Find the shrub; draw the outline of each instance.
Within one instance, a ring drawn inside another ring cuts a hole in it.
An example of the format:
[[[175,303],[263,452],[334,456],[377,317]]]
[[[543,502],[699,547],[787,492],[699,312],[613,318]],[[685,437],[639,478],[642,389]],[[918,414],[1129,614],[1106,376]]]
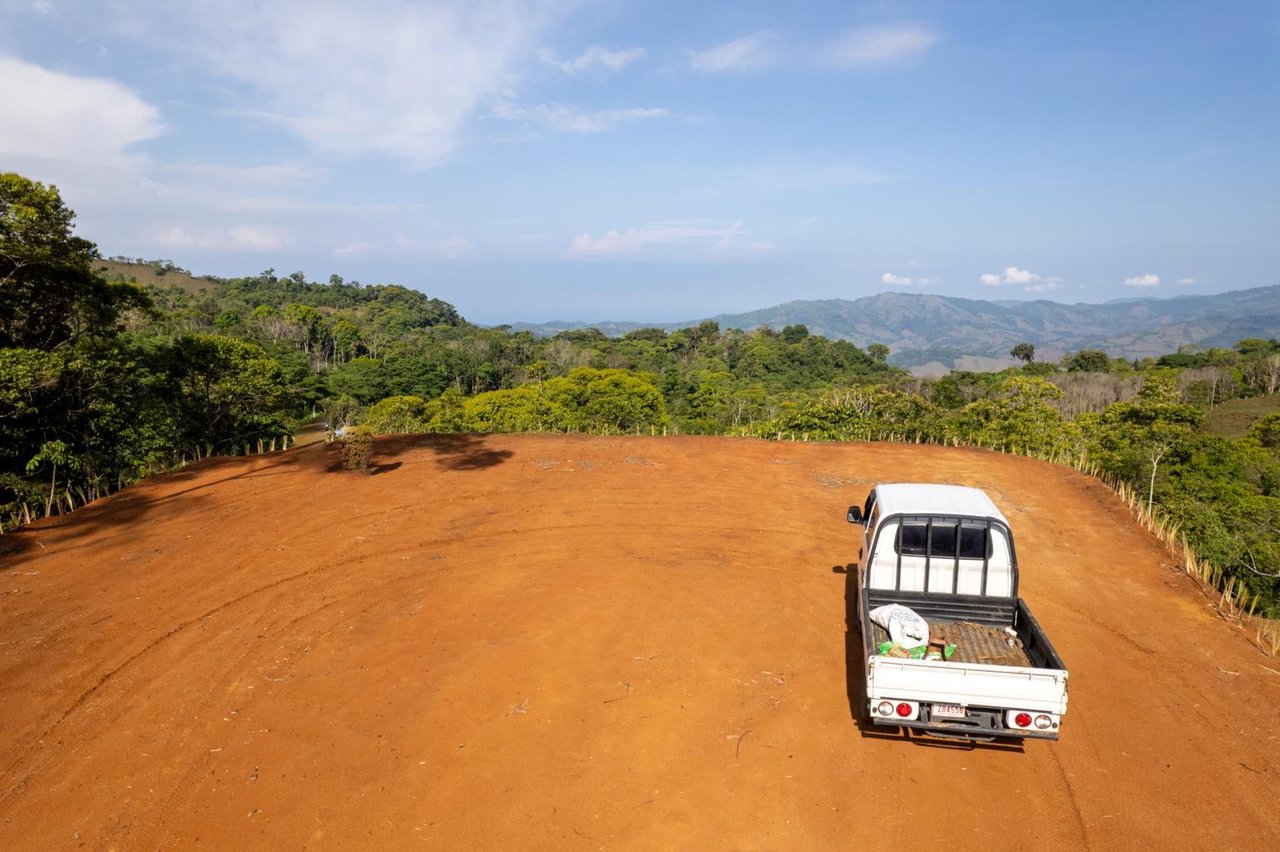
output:
[[[343,467],[347,470],[367,470],[371,466],[373,447],[373,434],[367,427],[361,426],[347,428],[342,440],[342,449]]]

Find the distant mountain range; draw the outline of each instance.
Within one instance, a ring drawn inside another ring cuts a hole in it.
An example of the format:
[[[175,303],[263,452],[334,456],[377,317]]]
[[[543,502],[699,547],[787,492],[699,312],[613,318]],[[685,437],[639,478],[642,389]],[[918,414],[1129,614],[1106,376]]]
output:
[[[1099,304],[1064,304],[1043,300],[1024,302],[976,300],[924,294],[887,293],[856,299],[794,301],[755,311],[710,317],[724,328],[752,329],[763,325],[779,330],[787,325],[804,324],[810,332],[834,339],[846,339],[861,347],[877,342],[891,347],[890,362],[918,373],[940,373],[950,369],[997,369],[1013,362],[1008,351],[1020,341],[1036,346],[1036,360],[1056,360],[1079,349],[1100,349],[1113,356],[1136,358],[1168,354],[1186,345],[1229,347],[1246,337],[1280,338],[1280,285],[1216,294],[1160,299],[1128,299]],[[677,323],[561,322],[513,324],[512,328],[549,336],[565,330],[595,327],[611,338],[645,326],[671,330],[694,326],[703,319]]]

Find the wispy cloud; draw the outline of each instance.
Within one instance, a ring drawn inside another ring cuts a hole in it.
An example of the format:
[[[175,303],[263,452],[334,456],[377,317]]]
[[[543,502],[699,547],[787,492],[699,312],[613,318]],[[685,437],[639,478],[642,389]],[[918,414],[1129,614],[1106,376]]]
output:
[[[723,251],[732,245],[749,250],[763,250],[769,248],[767,244],[756,242],[734,242],[745,231],[742,222],[725,225],[703,222],[668,222],[651,224],[623,231],[611,230],[597,238],[585,232],[573,238],[566,252],[569,258],[632,256],[638,255],[648,247],[666,245],[692,245],[715,251]]]
[[[634,121],[669,117],[670,113],[665,108],[651,107],[629,108],[587,111],[573,105],[559,103],[543,104],[532,107],[520,107],[508,101],[499,101],[493,108],[494,116],[504,119],[530,122],[552,131],[586,133],[606,131],[622,123]]]
[[[578,57],[568,60],[557,59],[555,53],[548,48],[542,48],[537,53],[539,60],[546,64],[557,68],[566,74],[576,74],[599,69],[606,69],[613,72],[619,71],[627,65],[644,58],[647,52],[641,47],[612,51],[594,44]]]
[[[158,245],[168,248],[219,250],[273,251],[289,245],[290,241],[282,229],[271,225],[255,224],[243,224],[227,228],[190,228],[177,225],[159,226],[153,229],[153,239]]]
[[[1178,284],[1182,286],[1191,286],[1204,284],[1206,282],[1200,279],[1192,277],[1178,279]]]
[[[907,276],[898,275],[894,273],[886,272],[881,277],[881,282],[888,286],[906,287],[909,286],[932,286],[939,283],[939,279],[932,277],[924,277],[914,278]]]
[[[13,58],[0,57],[0,95],[4,116],[0,123],[0,155],[44,158],[97,166],[125,166],[137,157],[134,146],[161,135],[165,129],[159,110],[128,88],[115,81],[60,73]]]
[[[1133,276],[1125,279],[1124,284],[1131,287],[1154,287],[1160,285],[1160,279],[1158,275],[1152,274],[1142,274],[1144,275]]]
[[[421,255],[451,260],[461,258],[471,253],[474,246],[471,240],[461,235],[453,235],[441,238],[398,233],[393,242],[393,248],[397,253],[411,255]]]
[[[696,71],[711,74],[740,73],[768,68],[776,62],[776,55],[773,47],[774,35],[768,31],[759,31],[732,41],[699,51],[688,51],[689,64]]]
[[[917,23],[899,23],[895,24],[858,27],[846,33],[828,48],[827,54],[828,60],[832,65],[842,68],[878,67],[897,65],[924,55],[940,40],[938,33],[930,26]]]
[[[357,241],[348,243],[333,249],[332,253],[335,257],[344,258],[348,258],[359,257],[367,254],[374,249],[373,244],[367,241]]]
[[[237,105],[262,115],[321,150],[339,155],[384,154],[421,169],[435,166],[448,158],[458,144],[466,121],[476,108],[510,84],[516,64],[531,53],[543,30],[571,4],[533,0],[478,0],[424,4],[392,0],[370,0],[357,4],[335,0],[230,0],[192,5],[133,0],[116,4],[116,26],[135,35],[203,59],[223,80],[232,82]]]
[[[437,250],[440,256],[447,259],[457,259],[469,254],[472,248],[472,242],[465,237],[455,235],[440,240],[437,245]]]

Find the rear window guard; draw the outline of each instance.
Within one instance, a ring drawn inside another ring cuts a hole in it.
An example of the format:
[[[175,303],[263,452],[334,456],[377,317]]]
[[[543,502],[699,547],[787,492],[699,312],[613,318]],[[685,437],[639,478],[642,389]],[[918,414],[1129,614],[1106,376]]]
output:
[[[929,589],[929,576],[936,560],[941,559],[952,563],[952,594],[957,593],[960,574],[960,561],[981,559],[983,563],[980,585],[983,595],[987,594],[990,560],[993,554],[992,531],[1002,535],[1007,543],[1012,577],[1011,596],[1016,597],[1018,581],[1017,565],[1011,536],[1003,523],[990,518],[919,516],[898,515],[893,544],[896,555],[895,589],[901,590],[903,556],[925,556],[924,589]]]

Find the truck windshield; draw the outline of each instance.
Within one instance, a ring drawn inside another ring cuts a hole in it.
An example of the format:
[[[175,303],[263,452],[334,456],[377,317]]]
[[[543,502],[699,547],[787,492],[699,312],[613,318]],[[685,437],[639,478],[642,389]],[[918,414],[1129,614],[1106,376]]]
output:
[[[963,522],[936,520],[931,523],[912,521],[905,522],[902,526],[899,552],[903,555],[977,559],[989,558],[993,552],[986,525],[981,523],[967,524]]]

